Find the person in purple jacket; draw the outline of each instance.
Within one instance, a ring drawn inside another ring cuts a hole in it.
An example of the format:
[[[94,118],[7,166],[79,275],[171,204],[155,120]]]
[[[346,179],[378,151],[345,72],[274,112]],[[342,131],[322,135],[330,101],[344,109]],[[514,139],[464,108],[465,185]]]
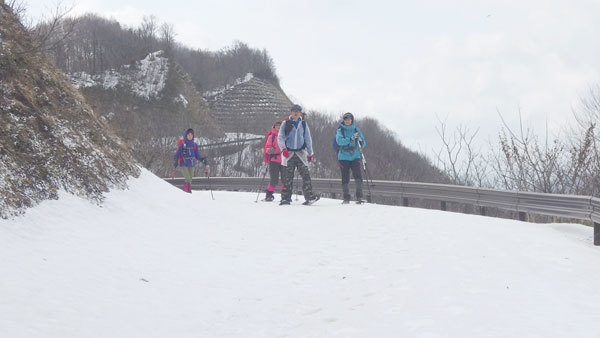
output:
[[[190,193],[192,192],[191,187],[192,178],[197,160],[202,162],[205,166],[205,171],[208,171],[208,163],[206,158],[200,156],[197,145],[194,140],[194,130],[190,128],[184,132],[183,140],[178,141],[178,145],[177,150],[174,156],[174,166],[176,169],[179,165],[184,176],[185,182],[182,189],[186,192]]]

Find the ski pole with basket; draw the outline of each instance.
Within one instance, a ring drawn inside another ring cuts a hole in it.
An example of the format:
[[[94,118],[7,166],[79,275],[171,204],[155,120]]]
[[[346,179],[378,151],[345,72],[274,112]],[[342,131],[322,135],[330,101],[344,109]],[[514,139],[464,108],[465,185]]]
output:
[[[362,149],[362,144],[360,140],[361,139],[357,140],[358,147],[361,157],[361,161],[363,166],[363,170],[365,174],[365,178],[367,182],[368,189],[367,202],[371,203],[372,199],[371,185],[373,185],[371,176],[368,169],[367,162]]]

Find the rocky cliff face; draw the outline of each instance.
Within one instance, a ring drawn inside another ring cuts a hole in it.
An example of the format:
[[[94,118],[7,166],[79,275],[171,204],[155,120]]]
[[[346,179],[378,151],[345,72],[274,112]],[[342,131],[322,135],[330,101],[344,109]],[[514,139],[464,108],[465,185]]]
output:
[[[177,136],[184,130],[191,127],[197,130],[198,134],[208,138],[220,137],[222,133],[215,120],[211,117],[207,103],[192,84],[188,74],[176,63],[171,60],[161,51],[157,51],[134,63],[96,75],[80,72],[68,75],[70,81],[83,95],[97,113],[117,130],[120,136],[129,141],[133,147],[137,142],[160,138]]]
[[[0,5],[0,203],[0,217],[5,218],[22,213],[26,208],[46,199],[56,199],[60,189],[99,202],[103,199],[102,193],[112,188],[125,188],[128,177],[139,175],[139,169],[132,156],[121,141],[87,104],[85,100],[58,69],[49,63],[42,53],[36,49],[32,39],[3,1]]]

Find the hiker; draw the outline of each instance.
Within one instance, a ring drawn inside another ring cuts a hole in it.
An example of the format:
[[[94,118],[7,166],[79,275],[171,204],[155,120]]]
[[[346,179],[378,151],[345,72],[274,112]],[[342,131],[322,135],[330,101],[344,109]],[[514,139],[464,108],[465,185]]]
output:
[[[186,181],[185,182],[182,188],[184,192],[190,193],[192,192],[191,187],[192,177],[194,172],[194,168],[196,164],[196,160],[201,161],[205,166],[205,172],[208,172],[209,167],[206,158],[200,156],[197,145],[194,140],[194,130],[190,128],[184,132],[183,139],[179,139],[178,142],[177,150],[174,156],[174,166],[176,169],[179,165]]]
[[[313,194],[311,180],[308,168],[308,163],[312,161],[313,155],[312,140],[308,126],[301,116],[302,112],[301,106],[294,104],[291,108],[291,114],[288,119],[282,121],[281,130],[278,135],[277,141],[283,156],[281,165],[285,166],[285,173],[283,177],[283,181],[284,187],[282,192],[280,205],[287,205],[291,204],[292,186],[295,170],[297,167],[303,180],[302,188],[305,200],[304,205],[309,205],[318,200],[320,196]]]
[[[343,121],[337,129],[335,138],[338,148],[337,156],[342,175],[343,203],[348,204],[351,198],[349,191],[350,171],[351,171],[355,181],[356,189],[356,197],[357,203],[363,203],[362,199],[363,195],[362,186],[361,163],[361,155],[358,143],[359,141],[361,148],[365,146],[366,142],[362,133],[359,128],[355,126],[353,114],[348,112],[343,115]]]
[[[282,182],[279,190],[283,191],[283,174],[284,168],[281,164],[281,150],[278,144],[277,139],[282,122],[278,120],[273,125],[271,129],[267,132],[265,141],[263,147],[264,157],[265,163],[267,163],[269,167],[270,181],[267,187],[265,201],[274,201],[274,196],[273,194],[279,182],[280,176]]]

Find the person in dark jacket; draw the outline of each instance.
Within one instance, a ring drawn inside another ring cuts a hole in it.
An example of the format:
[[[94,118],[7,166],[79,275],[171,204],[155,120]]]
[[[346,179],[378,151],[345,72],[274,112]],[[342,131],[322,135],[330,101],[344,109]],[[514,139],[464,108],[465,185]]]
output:
[[[174,166],[176,169],[179,165],[184,176],[185,182],[182,188],[185,192],[192,193],[191,184],[194,171],[197,161],[201,161],[205,166],[205,171],[208,171],[208,163],[206,159],[200,155],[197,145],[194,140],[194,133],[193,129],[189,128],[184,133],[183,141],[179,143],[174,158]]]
[[[355,126],[353,114],[348,112],[343,115],[343,122],[337,130],[336,135],[336,142],[339,147],[337,155],[342,176],[342,183],[344,204],[348,204],[351,198],[349,191],[350,171],[351,171],[355,181],[356,189],[356,198],[358,203],[362,203],[363,192],[362,188],[361,161],[361,155],[358,143],[359,141],[361,147],[366,147],[366,142],[362,133],[359,128]]]

